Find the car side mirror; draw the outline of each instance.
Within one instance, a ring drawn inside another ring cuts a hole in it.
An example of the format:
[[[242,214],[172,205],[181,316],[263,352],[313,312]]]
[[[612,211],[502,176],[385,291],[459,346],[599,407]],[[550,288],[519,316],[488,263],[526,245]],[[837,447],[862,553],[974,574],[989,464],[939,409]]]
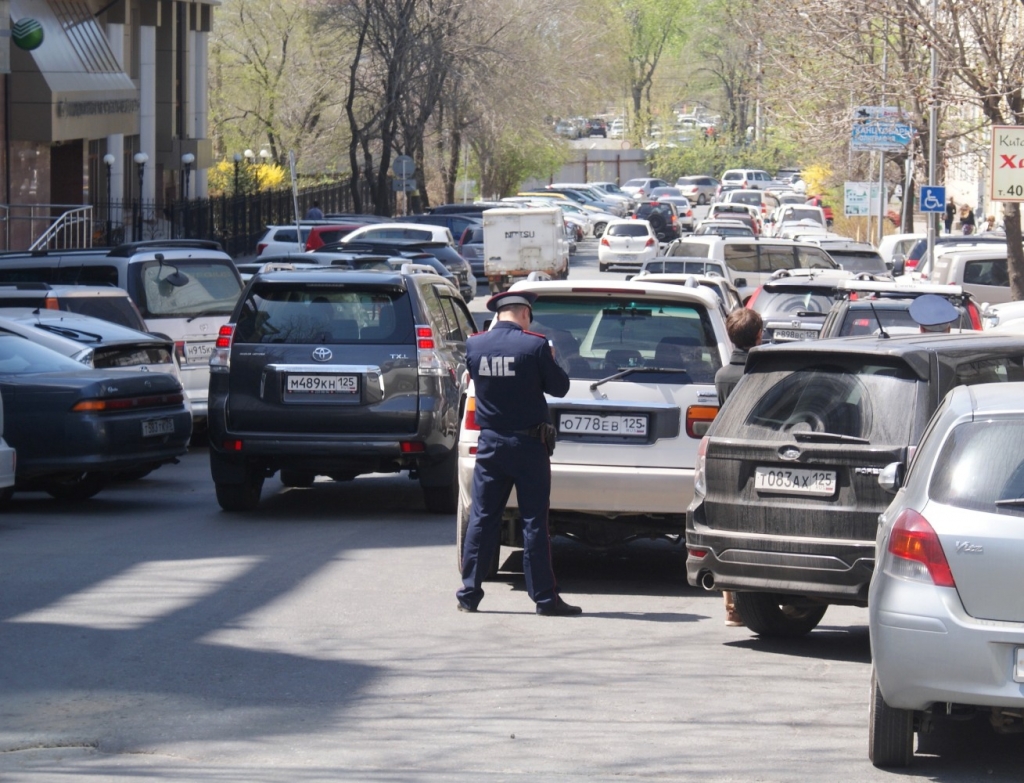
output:
[[[629,274],[625,276],[625,281],[629,281],[633,279],[637,275]]]
[[[879,486],[888,493],[895,494],[902,487],[905,473],[905,467],[903,463],[899,462],[893,462],[884,467],[878,477]]]
[[[737,278],[733,280],[734,287],[735,286],[738,288],[742,288],[747,286],[747,278]]]
[[[900,276],[905,274],[905,269],[906,263],[904,258],[900,256],[896,256],[893,260],[892,267],[892,272],[893,276]]]

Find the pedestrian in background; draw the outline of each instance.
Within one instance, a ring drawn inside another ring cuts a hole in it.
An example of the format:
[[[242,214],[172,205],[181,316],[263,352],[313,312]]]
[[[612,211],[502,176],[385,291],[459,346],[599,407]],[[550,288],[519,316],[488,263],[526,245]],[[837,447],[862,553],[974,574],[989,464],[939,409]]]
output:
[[[970,235],[975,232],[976,224],[974,211],[966,204],[961,207],[960,216],[960,222],[962,231],[964,235]]]
[[[305,217],[306,220],[324,220],[324,214],[321,209],[318,201],[314,201],[311,207],[307,211]]]
[[[550,422],[545,393],[564,398],[570,387],[569,377],[556,361],[546,337],[529,331],[536,294],[525,292],[504,292],[491,297],[486,306],[496,314],[496,322],[489,331],[469,337],[466,345],[468,370],[475,386],[477,422],[480,428],[472,488],[472,506],[462,554],[463,587],[457,593],[459,611],[476,612],[483,596],[482,581],[500,543],[501,520],[514,485],[523,525],[524,550],[523,561],[527,592],[536,604],[536,614],[558,616],[582,614],[582,610],[565,602],[559,594],[552,567],[548,516],[551,482],[550,460],[555,434]]]
[[[731,312],[726,319],[727,333],[734,347],[729,363],[718,370],[715,376],[715,385],[721,407],[724,403],[742,377],[750,348],[762,343],[763,323],[761,316],[754,310],[743,308]],[[735,608],[733,591],[723,591],[726,615],[725,624],[732,627],[737,627],[745,625]]]
[[[952,196],[950,196],[945,208],[945,214],[944,225],[946,234],[950,234],[956,216],[957,210],[955,202]]]

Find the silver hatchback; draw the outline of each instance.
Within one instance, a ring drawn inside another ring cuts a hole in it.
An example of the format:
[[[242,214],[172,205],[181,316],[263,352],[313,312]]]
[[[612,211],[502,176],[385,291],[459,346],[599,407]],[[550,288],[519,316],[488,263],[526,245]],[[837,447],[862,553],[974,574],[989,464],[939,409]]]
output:
[[[933,416],[901,488],[900,465],[889,465],[878,479],[883,488],[899,491],[881,518],[876,545],[876,565],[869,591],[869,619],[873,662],[869,724],[869,757],[876,766],[906,766],[912,760],[914,732],[923,733],[944,716],[986,718],[998,732],[1021,732],[1024,725],[1024,471],[1024,383],[995,383],[953,388]]]

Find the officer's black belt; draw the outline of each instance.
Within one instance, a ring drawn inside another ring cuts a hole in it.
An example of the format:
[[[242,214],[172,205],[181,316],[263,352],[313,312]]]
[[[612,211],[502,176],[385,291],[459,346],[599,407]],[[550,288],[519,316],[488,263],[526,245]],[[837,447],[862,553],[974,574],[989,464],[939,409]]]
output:
[[[522,436],[536,438],[540,438],[542,433],[543,424],[539,424],[527,429],[506,431],[507,430],[491,430],[503,435],[509,435]]]

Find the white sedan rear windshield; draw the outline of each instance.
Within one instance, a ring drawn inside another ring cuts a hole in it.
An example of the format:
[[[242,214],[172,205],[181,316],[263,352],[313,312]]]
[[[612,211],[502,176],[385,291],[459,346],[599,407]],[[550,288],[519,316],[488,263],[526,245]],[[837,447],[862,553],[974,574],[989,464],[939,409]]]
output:
[[[635,370],[628,377],[631,382],[666,383],[713,383],[715,373],[721,366],[716,337],[706,310],[702,305],[668,300],[570,296],[564,297],[545,297],[538,300],[533,307],[533,330],[545,335],[554,346],[556,358],[571,378],[598,379],[629,369]]]
[[[607,228],[607,233],[609,236],[632,237],[645,237],[650,235],[648,228],[645,224],[639,223],[632,223],[628,224],[620,224],[612,225]]]

